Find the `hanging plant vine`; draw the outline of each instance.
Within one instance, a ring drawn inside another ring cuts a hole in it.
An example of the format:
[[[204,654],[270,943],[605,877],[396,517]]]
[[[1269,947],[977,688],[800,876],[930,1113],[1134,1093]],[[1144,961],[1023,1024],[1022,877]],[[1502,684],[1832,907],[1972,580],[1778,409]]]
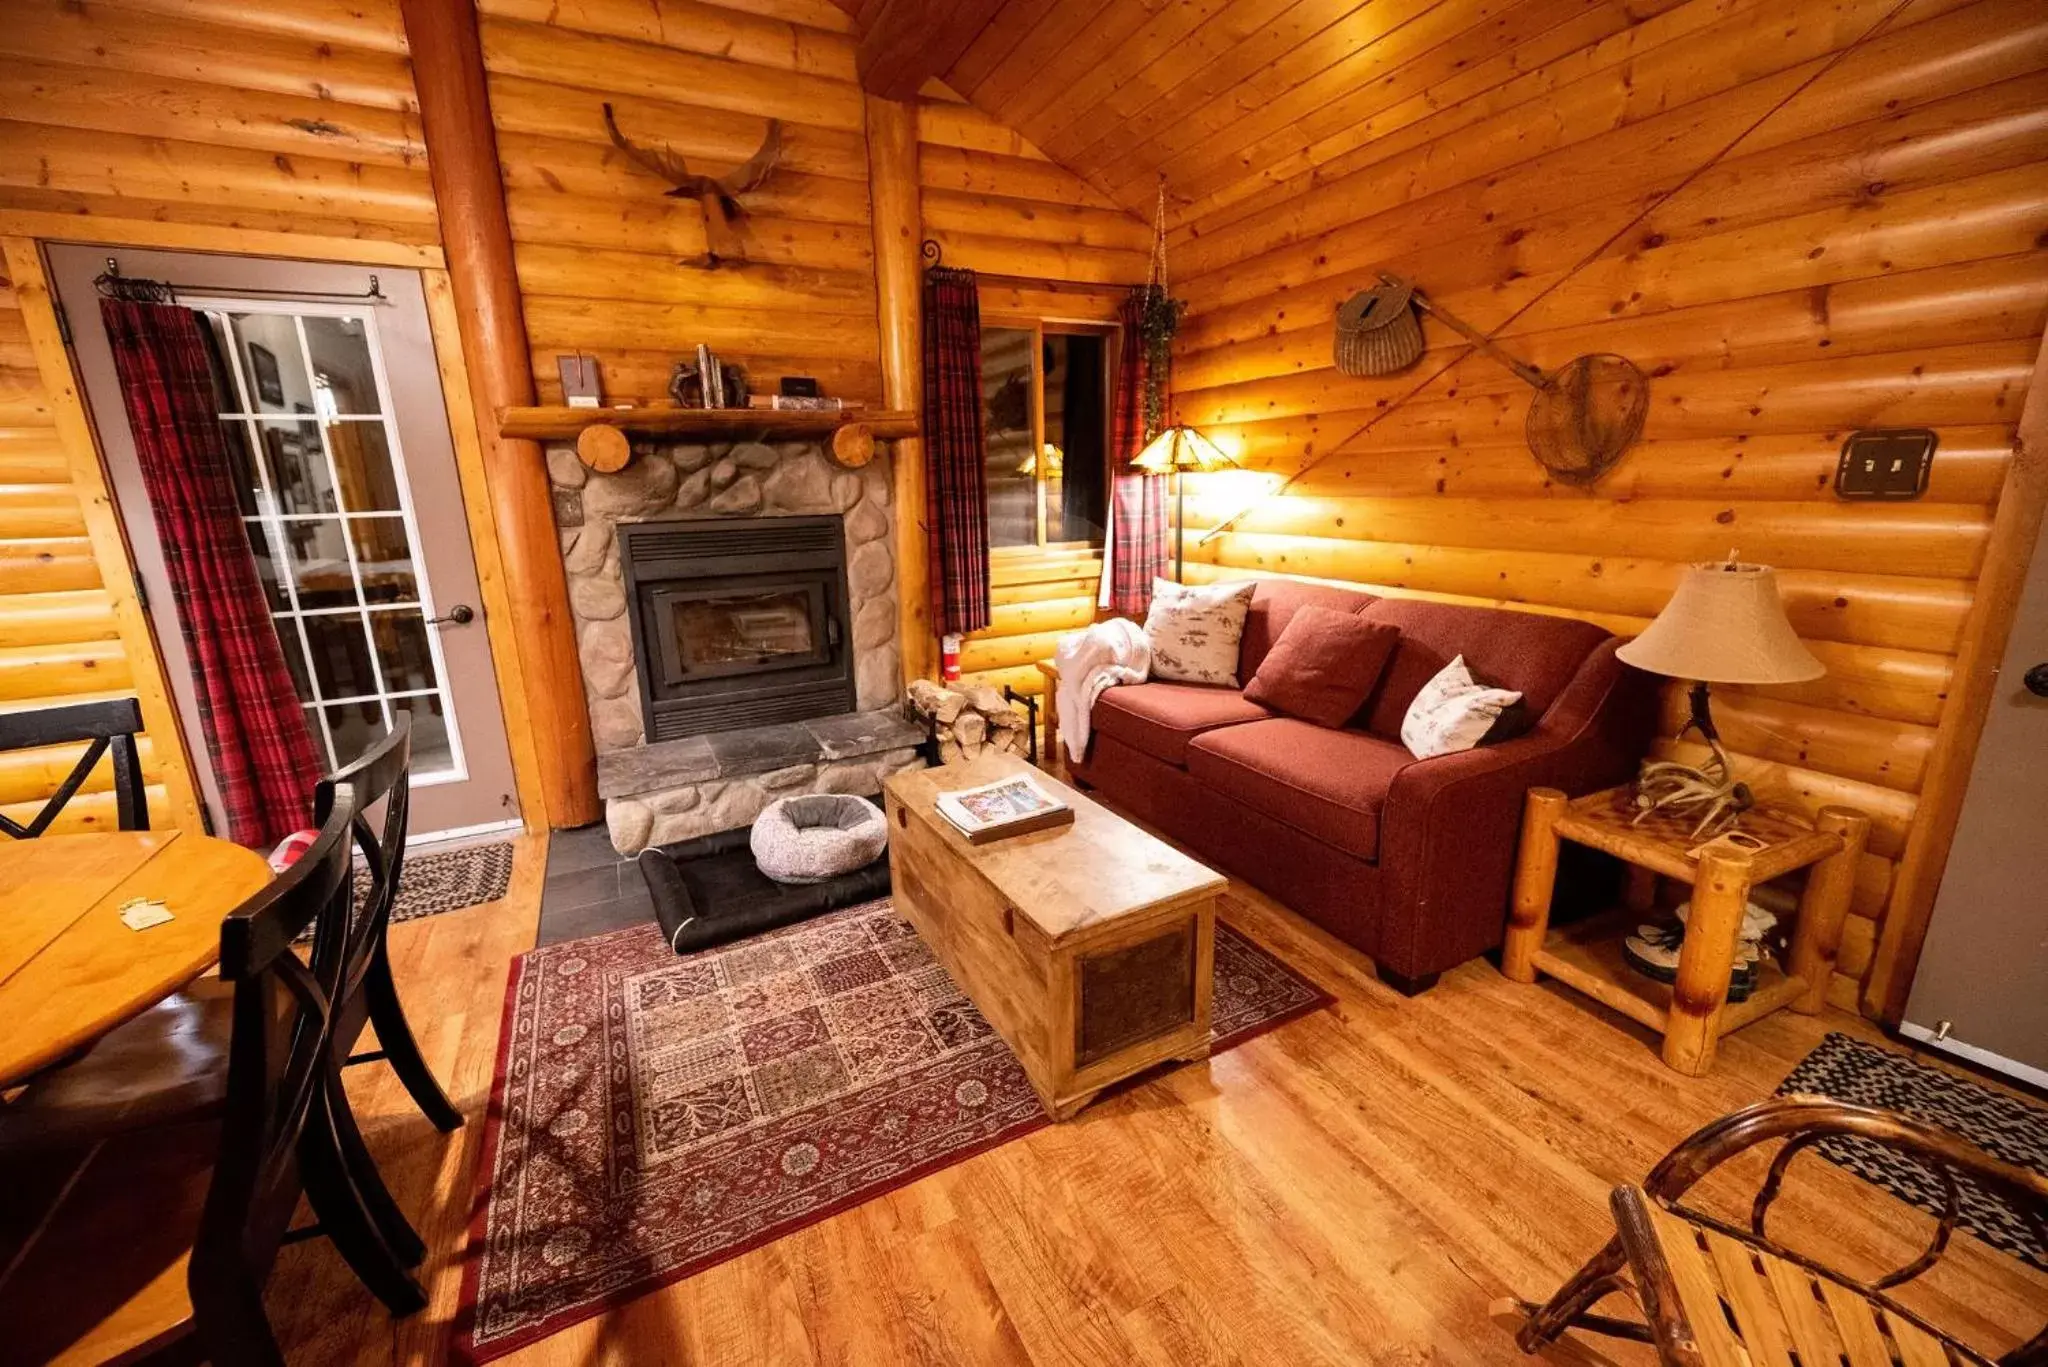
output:
[[[1166,265],[1166,185],[1161,176],[1155,210],[1155,234],[1148,279],[1140,295],[1139,324],[1140,341],[1147,364],[1142,396],[1144,439],[1149,442],[1166,425],[1172,344],[1187,304],[1173,298],[1168,291]]]

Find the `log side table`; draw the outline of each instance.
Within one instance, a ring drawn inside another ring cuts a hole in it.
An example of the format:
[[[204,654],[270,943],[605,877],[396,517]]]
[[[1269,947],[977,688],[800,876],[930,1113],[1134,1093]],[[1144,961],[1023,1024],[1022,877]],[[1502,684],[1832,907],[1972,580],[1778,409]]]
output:
[[[1719,1038],[1787,1004],[1805,1014],[1817,1014],[1823,1006],[1870,820],[1847,807],[1823,807],[1813,828],[1781,815],[1754,809],[1744,814],[1738,829],[1766,843],[1753,854],[1712,849],[1694,857],[1688,822],[1655,816],[1637,826],[1626,785],[1572,800],[1554,788],[1534,788],[1527,793],[1502,970],[1513,981],[1532,983],[1544,973],[1663,1034],[1662,1061],[1693,1077],[1711,1069]],[[1738,1004],[1727,999],[1745,909],[1752,886],[1810,866],[1785,969],[1764,956],[1753,992]],[[1632,865],[1625,906],[1553,932],[1548,925],[1561,839],[1606,852]],[[1658,874],[1692,887],[1691,905],[1674,984],[1661,983],[1629,967],[1621,943],[1652,904]]]
[[[1043,732],[1039,766],[1044,772],[1057,776],[1063,771],[1058,755],[1059,737],[1059,722],[1056,703],[1059,673],[1056,661],[1048,658],[1036,662],[1043,686],[1041,709]]]

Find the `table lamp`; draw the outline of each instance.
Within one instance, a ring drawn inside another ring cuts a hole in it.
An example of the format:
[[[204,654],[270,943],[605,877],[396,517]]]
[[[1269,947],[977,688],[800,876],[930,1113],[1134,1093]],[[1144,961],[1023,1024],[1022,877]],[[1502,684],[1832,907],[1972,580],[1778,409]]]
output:
[[[1176,581],[1184,581],[1184,475],[1189,472],[1206,472],[1235,467],[1235,462],[1211,440],[1189,425],[1175,424],[1161,431],[1130,463],[1132,468],[1147,474],[1173,474],[1175,482]]]
[[[1636,786],[1638,822],[1655,810],[1699,817],[1693,835],[1709,836],[1733,823],[1754,801],[1746,785],[1734,781],[1712,717],[1710,685],[1717,683],[1764,685],[1802,682],[1821,677],[1826,669],[1803,645],[1787,619],[1771,567],[1738,562],[1732,556],[1727,562],[1691,565],[1663,610],[1639,636],[1616,650],[1621,661],[1650,672],[1690,681],[1690,716],[1678,737],[1696,729],[1713,754],[1709,763],[1698,767],[1663,761],[1646,763]]]

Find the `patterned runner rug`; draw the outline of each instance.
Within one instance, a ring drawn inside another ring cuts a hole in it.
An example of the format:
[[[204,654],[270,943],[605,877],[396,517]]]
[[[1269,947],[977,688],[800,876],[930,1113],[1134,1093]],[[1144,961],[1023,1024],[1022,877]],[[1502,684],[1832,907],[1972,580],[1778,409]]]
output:
[[[2001,1160],[2048,1175],[2048,1111],[1996,1089],[1843,1034],[1831,1032],[1778,1087],[1778,1095],[1805,1094],[1895,1111],[1948,1130]],[[1938,1216],[1945,1203],[1939,1178],[1907,1156],[1858,1137],[1840,1137],[1815,1146],[1822,1156],[1907,1202]],[[1961,1178],[1961,1225],[1991,1245],[2048,1270],[2048,1249],[2006,1204],[1966,1180]]]
[[[888,901],[877,901],[696,956],[674,956],[653,925],[535,949],[512,965],[457,1328],[456,1354],[481,1363],[1049,1123],[1015,1058]],[[1258,946],[1218,924],[1215,949],[1214,1050],[1221,1051],[1332,1000]]]

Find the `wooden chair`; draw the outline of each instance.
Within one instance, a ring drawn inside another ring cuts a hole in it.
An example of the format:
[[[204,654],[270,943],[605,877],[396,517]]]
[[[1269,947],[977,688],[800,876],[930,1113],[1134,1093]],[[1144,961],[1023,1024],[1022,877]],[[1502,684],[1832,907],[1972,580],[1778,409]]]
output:
[[[146,1130],[133,1127],[98,1138],[53,1205],[24,1222],[28,1236],[0,1251],[0,1321],[11,1325],[8,1351],[29,1362],[190,1361],[202,1356],[221,1367],[283,1364],[263,1306],[262,1289],[279,1246],[325,1234],[368,1287],[397,1315],[420,1309],[425,1298],[373,1217],[361,1173],[341,1150],[334,1119],[336,1010],[350,973],[346,927],[353,914],[351,832],[357,809],[353,791],[338,787],[319,836],[304,858],[223,922],[220,970],[232,1016],[223,1091],[217,1103]],[[46,1171],[56,1155],[46,1150],[9,1158],[10,1172]],[[295,1230],[287,1228],[303,1191],[317,1223]],[[317,926],[309,963],[292,950],[294,938],[309,925]],[[47,1108],[40,1078],[21,1100]]]
[[[388,955],[387,928],[402,873],[409,808],[409,719],[401,714],[394,729],[355,761],[319,783],[315,796],[315,818],[324,827],[343,793],[354,793],[357,805],[349,827],[360,865],[371,874],[365,894],[353,900],[350,917],[323,921],[315,931],[313,955],[316,964],[332,953],[345,964],[333,1041],[335,1067],[330,1074],[324,1119],[367,1211],[385,1242],[411,1267],[423,1258],[426,1246],[388,1192],[356,1123],[342,1084],[342,1069],[381,1060],[388,1062],[424,1114],[443,1133],[461,1127],[464,1118],[445,1095],[419,1051],[397,993]],[[353,1052],[366,1024],[374,1026],[378,1049]],[[370,810],[383,802],[382,820],[373,822]]]
[[[19,840],[41,836],[73,798],[103,756],[111,752],[118,828],[125,831],[148,830],[149,819],[136,739],[143,727],[138,701],[131,697],[0,714],[0,752],[87,741],[87,748],[58,788],[26,826],[0,814],[0,832]]]
[[[452,1105],[420,1053],[399,998],[390,965],[387,938],[390,915],[401,883],[409,809],[409,717],[399,714],[394,730],[352,763],[320,782],[315,793],[315,823],[324,822],[339,784],[353,788],[360,803],[354,825],[355,845],[371,877],[367,896],[357,908],[354,931],[363,938],[358,978],[349,984],[351,1006],[339,1034],[345,1051],[353,1047],[365,1020],[375,1028],[379,1049],[344,1056],[344,1067],[380,1060],[388,1062],[423,1113],[440,1131],[451,1132],[464,1124],[462,1114]],[[383,819],[373,827],[370,812],[381,800],[384,804]]]
[[[1927,1272],[1944,1254],[1960,1215],[1959,1175],[2008,1204],[2039,1233],[2048,1233],[2048,1178],[1993,1158],[1945,1131],[1894,1113],[1816,1098],[1781,1098],[1759,1103],[1709,1125],[1679,1145],[1654,1168],[1642,1186],[1618,1187],[1610,1197],[1618,1234],[1545,1304],[1519,1306],[1527,1318],[1516,1337],[1525,1352],[1535,1352],[1571,1327],[1651,1344],[1668,1367],[1817,1367],[1946,1367],[1955,1362],[1994,1367],[2048,1367],[2048,1328],[1995,1361],[1899,1304],[1888,1291]],[[1859,1136],[1908,1154],[1939,1177],[1946,1203],[1929,1245],[1918,1257],[1875,1281],[1860,1281],[1786,1249],[1765,1234],[1765,1220],[1793,1157],[1832,1136]],[[1784,1139],[1753,1201],[1747,1231],[1681,1203],[1684,1194],[1715,1168],[1759,1144]],[[1632,1295],[1644,1313],[1642,1323],[1591,1313],[1591,1307],[1616,1290]]]

